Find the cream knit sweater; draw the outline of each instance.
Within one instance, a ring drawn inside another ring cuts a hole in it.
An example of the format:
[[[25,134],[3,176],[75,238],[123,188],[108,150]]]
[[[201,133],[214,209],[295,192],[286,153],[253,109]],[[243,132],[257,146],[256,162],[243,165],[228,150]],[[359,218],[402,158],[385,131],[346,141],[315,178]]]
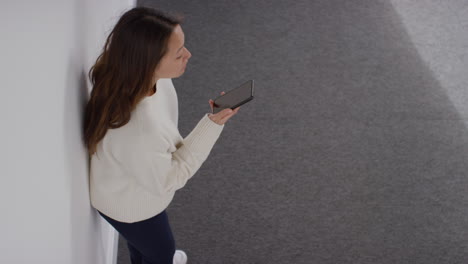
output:
[[[190,178],[196,173],[208,156],[224,127],[213,122],[206,113],[187,137],[182,138],[178,130],[178,104],[177,95],[171,79],[158,79],[157,84],[157,92],[141,101],[132,113],[129,123],[117,129],[109,129],[103,139],[97,144],[97,152],[91,156],[90,169],[90,198],[92,206],[106,215],[118,221],[129,223],[145,220],[160,213],[167,207],[174,197],[175,191],[183,187]]]

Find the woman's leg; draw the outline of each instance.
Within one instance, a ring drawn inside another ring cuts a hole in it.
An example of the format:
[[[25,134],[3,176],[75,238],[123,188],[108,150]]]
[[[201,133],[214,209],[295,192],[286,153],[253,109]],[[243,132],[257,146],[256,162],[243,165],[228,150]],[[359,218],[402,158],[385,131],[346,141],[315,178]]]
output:
[[[142,256],[140,252],[132,245],[127,240],[127,245],[130,255],[131,263],[134,264],[142,264]]]
[[[173,264],[173,259],[175,251],[175,243],[166,212],[165,210],[159,214],[151,218],[141,221],[133,223],[125,223],[114,220],[100,212],[100,215],[114,227],[131,245],[136,257],[134,261],[138,261],[138,253],[141,253],[142,264]]]

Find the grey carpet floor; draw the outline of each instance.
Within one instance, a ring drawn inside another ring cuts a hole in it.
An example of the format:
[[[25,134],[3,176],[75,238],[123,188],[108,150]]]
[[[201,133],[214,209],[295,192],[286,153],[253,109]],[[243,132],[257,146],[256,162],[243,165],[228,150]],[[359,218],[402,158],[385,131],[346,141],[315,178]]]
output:
[[[187,252],[190,264],[243,263],[295,263],[300,264],[327,263],[467,263],[468,252],[468,107],[462,108],[468,97],[466,70],[457,69],[468,64],[466,29],[468,24],[468,1],[377,1],[373,0],[353,1],[324,0],[316,1],[191,1],[173,0],[169,1],[140,1],[139,5],[152,6],[166,11],[183,13],[186,46],[193,54],[184,76],[174,80],[179,99],[179,131],[185,137],[209,108],[208,100],[250,79],[255,79],[255,98],[227,123],[221,136],[204,165],[176,196],[167,210],[178,247]],[[124,239],[120,238],[118,264],[130,263]]]

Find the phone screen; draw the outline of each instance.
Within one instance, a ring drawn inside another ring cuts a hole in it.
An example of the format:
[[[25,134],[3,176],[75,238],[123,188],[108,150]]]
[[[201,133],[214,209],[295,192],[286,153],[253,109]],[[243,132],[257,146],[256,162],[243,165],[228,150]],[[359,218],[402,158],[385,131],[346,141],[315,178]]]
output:
[[[229,108],[234,109],[252,100],[253,96],[254,80],[250,80],[243,84],[238,87],[227,92],[224,95],[220,96],[214,100],[213,109],[214,114],[219,112],[224,109]]]

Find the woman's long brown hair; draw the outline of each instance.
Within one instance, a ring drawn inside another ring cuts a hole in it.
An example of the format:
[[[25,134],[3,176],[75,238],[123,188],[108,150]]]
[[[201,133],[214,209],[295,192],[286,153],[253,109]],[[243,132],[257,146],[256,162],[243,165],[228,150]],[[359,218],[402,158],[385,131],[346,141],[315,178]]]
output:
[[[84,126],[84,141],[90,156],[96,152],[97,145],[104,137],[108,129],[112,129],[122,127],[130,121],[131,113],[142,99],[149,95],[154,86],[154,73],[158,64],[167,51],[168,40],[175,27],[182,22],[183,17],[179,15],[172,17],[155,9],[144,7],[136,7],[124,13],[108,36],[104,46],[94,65],[90,69],[88,74],[93,87],[90,97],[85,109]]]

